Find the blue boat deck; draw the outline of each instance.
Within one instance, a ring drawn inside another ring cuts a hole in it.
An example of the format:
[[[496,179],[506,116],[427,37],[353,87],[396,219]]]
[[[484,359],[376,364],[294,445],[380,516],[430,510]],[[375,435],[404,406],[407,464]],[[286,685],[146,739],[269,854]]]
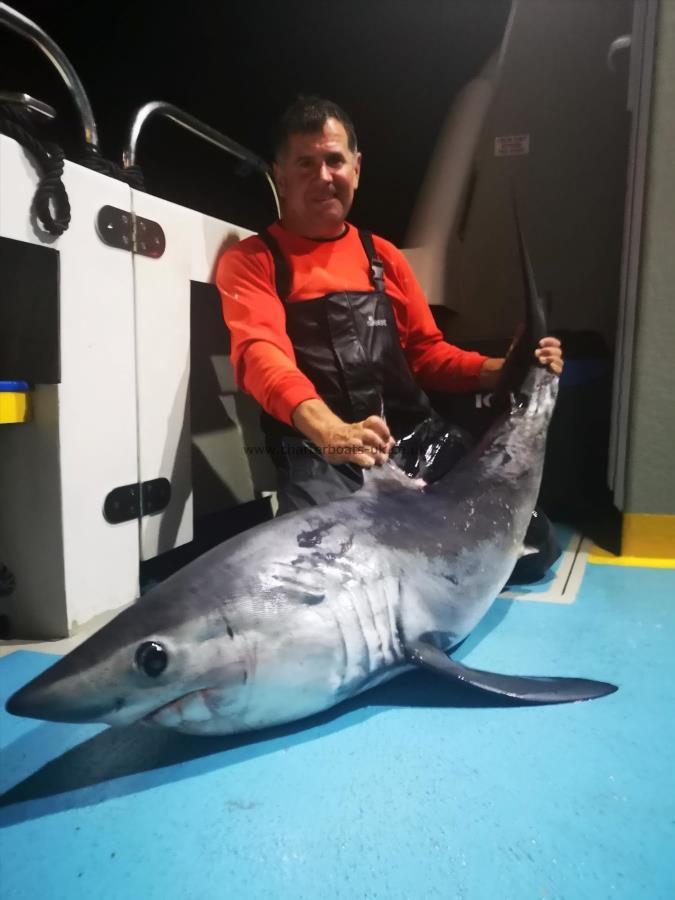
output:
[[[1,713],[0,728],[3,756],[0,808],[0,881],[3,900],[106,898],[294,898],[434,898],[472,900],[603,900],[671,900],[675,895],[675,570],[587,565],[573,601],[531,603],[502,597],[457,655],[476,667],[523,674],[587,676],[619,684],[618,693],[594,702],[544,707],[505,706],[420,672],[396,680],[319,717],[271,732],[227,739],[199,738],[135,727],[121,730],[20,720]],[[8,695],[51,663],[53,656],[20,650],[0,658],[2,693]]]

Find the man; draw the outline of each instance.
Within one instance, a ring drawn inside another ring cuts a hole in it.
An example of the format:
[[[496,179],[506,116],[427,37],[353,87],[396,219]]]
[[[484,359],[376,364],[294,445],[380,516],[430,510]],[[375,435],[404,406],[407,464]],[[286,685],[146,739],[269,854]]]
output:
[[[281,205],[281,220],[259,235],[243,241],[226,251],[219,262],[217,280],[232,341],[232,358],[238,383],[261,403],[268,446],[279,469],[279,512],[324,503],[361,487],[362,469],[384,462],[397,437],[401,437],[431,412],[423,389],[461,392],[493,389],[503,360],[463,351],[444,341],[405,256],[386,240],[359,231],[346,221],[360,178],[361,163],[354,128],[347,114],[332,102],[312,97],[297,99],[281,119],[273,169]],[[558,375],[562,369],[560,342],[552,337],[543,339],[535,355]]]

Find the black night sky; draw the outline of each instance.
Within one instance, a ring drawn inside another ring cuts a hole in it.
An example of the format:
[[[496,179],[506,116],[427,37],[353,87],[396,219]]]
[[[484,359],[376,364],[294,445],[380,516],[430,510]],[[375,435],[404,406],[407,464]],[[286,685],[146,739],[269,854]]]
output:
[[[297,93],[317,93],[339,102],[353,116],[364,157],[364,174],[351,220],[400,243],[436,137],[453,97],[500,43],[510,3],[506,0],[346,0],[338,4],[306,0],[227,2],[197,0],[181,5],[153,0],[107,4],[88,2],[36,2],[12,0],[8,4],[33,20],[61,46],[77,70],[92,103],[104,156],[119,163],[132,113],[148,100],[169,100],[269,160],[274,120]],[[272,216],[272,199],[264,180],[255,175],[242,179],[235,175],[237,161],[159,118],[147,124],[138,151],[148,191],[173,201],[251,228],[262,228]],[[56,71],[36,46],[3,27],[0,89],[26,92],[57,107],[59,119],[42,133],[63,144],[69,159],[76,159],[82,148],[78,123],[68,93]]]

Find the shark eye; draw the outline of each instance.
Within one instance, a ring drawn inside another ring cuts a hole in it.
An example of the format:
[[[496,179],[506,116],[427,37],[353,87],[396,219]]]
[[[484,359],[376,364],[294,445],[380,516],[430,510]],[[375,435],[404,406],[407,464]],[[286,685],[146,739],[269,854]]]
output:
[[[137,650],[135,656],[135,663],[139,670],[148,676],[154,678],[159,676],[165,669],[168,663],[168,655],[166,650],[160,643],[153,641],[148,641],[140,645]]]

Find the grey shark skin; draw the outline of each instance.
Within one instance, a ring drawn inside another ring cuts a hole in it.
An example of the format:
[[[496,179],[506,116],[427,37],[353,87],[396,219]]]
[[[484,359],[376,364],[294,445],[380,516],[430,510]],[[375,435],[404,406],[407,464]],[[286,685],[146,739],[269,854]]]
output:
[[[326,506],[290,514],[247,531],[207,553],[158,586],[9,699],[7,709],[16,715],[70,722],[98,721],[120,726],[142,721],[197,734],[230,734],[293,721],[328,708],[417,665],[487,691],[532,703],[566,702],[602,696],[616,689],[613,685],[581,679],[509,676],[473,670],[450,659],[446,653],[474,629],[502,588],[517,561],[539,489],[548,426],[557,394],[557,377],[530,361],[539,335],[531,327],[510,357],[528,361],[518,400],[493,425],[479,444],[442,479],[431,485],[410,479],[391,463],[368,473],[363,490]],[[525,267],[530,305],[537,303],[531,273]]]

